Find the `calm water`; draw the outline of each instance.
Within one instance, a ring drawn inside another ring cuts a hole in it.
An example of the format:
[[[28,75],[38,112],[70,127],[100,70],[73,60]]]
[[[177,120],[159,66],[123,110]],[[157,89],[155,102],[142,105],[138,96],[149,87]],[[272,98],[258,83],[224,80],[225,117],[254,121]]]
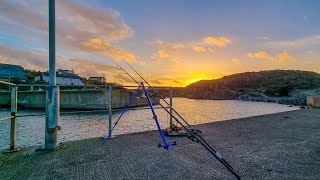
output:
[[[196,100],[181,98],[174,98],[173,103],[174,108],[191,124],[197,124],[254,116],[294,110],[298,109],[298,107],[289,107],[285,105],[275,104],[269,103],[251,102],[233,101],[229,100],[225,101],[205,100]],[[108,113],[104,112],[98,113],[84,113],[61,115],[60,124],[62,128],[59,132],[59,142],[77,140],[95,137],[102,137],[107,133],[108,127]],[[17,146],[23,146],[44,145],[44,128],[45,116],[39,116],[37,117],[22,117],[17,119]],[[113,132],[115,135],[127,133],[155,130],[156,126],[149,109],[145,109],[143,110],[134,110],[126,112]],[[9,147],[9,137],[10,121],[0,121],[0,149],[4,149]],[[156,109],[156,112],[162,128],[165,128],[169,126],[169,117],[164,110]],[[44,113],[40,111],[25,111],[18,111],[18,115]],[[10,115],[9,111],[1,110],[0,113],[0,117],[4,117]],[[119,113],[115,113],[113,117],[113,122],[115,122],[119,115]]]

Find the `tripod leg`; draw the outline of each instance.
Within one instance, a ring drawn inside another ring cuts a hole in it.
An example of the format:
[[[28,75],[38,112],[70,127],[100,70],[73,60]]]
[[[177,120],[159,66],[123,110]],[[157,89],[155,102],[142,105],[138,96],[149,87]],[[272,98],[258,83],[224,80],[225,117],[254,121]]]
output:
[[[158,120],[158,119],[152,105],[151,101],[149,97],[149,93],[146,90],[143,83],[141,83],[142,89],[144,90],[145,94],[146,97],[149,105],[151,109],[153,115],[153,119],[155,120],[158,130],[164,144],[163,146],[169,153],[169,146],[170,146],[167,142],[165,138],[159,123]]]

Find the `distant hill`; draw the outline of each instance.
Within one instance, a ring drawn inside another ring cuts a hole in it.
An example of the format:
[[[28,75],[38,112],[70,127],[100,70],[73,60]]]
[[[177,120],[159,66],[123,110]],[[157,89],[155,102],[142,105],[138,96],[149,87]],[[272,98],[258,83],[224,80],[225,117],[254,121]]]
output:
[[[292,96],[297,92],[303,90],[307,90],[320,89],[320,74],[314,72],[294,70],[269,70],[271,71],[249,72],[241,73],[223,77],[223,78],[215,80],[202,80],[191,84],[186,87],[182,89],[184,97],[200,99],[238,99],[242,97],[288,97]]]

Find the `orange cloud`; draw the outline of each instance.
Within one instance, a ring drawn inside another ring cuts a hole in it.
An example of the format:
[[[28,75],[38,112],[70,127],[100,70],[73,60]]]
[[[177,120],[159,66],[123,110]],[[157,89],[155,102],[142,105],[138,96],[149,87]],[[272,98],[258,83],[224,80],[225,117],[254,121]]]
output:
[[[208,50],[204,47],[200,46],[194,46],[192,47],[193,51],[197,52],[198,53],[205,52]]]
[[[181,61],[180,52],[180,50],[184,48],[184,45],[180,43],[174,43],[168,42],[158,39],[157,39],[147,43],[153,46],[157,49],[157,52],[153,54],[152,53],[151,59],[153,59],[155,63],[156,62],[161,62],[160,59],[167,59],[173,62],[178,63]]]
[[[101,50],[105,49],[104,48],[102,44],[102,43],[101,39],[97,38],[93,38],[88,40],[80,43],[82,44],[82,45],[90,49]]]
[[[231,43],[231,40],[229,38],[225,37],[205,37],[204,39],[203,37],[203,42],[205,42],[207,44],[215,45],[221,47],[227,46],[226,45]]]
[[[279,54],[278,55],[277,57],[280,62],[282,62],[287,61],[292,59],[292,55],[291,57],[287,52],[288,51],[285,51]]]
[[[180,49],[184,48],[184,45],[180,43],[174,43],[168,42],[158,39],[151,41],[151,44],[158,48],[159,49],[166,49],[168,51],[176,51]]]
[[[135,55],[128,52],[121,48],[117,47],[105,42],[102,42],[101,39],[97,38],[93,38],[86,41],[81,42],[82,50],[84,46],[88,52],[92,52],[105,53],[116,60],[121,60],[123,59],[131,62],[135,62],[136,60],[136,59]]]
[[[266,59],[271,60],[274,58],[266,52],[264,51],[259,51],[261,52],[252,53],[248,53],[248,54],[247,56],[252,59]]]
[[[165,58],[169,57],[169,53],[168,55],[167,51],[163,50],[160,50],[159,49],[158,54],[160,58]]]

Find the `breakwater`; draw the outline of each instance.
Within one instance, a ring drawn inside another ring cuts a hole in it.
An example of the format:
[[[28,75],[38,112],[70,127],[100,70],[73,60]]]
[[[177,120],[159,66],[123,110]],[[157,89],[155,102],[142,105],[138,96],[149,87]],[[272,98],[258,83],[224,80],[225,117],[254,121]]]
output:
[[[109,90],[104,89],[92,90],[60,90],[60,108],[63,109],[91,110],[101,110],[108,109],[109,95]],[[44,109],[46,105],[46,91],[18,91],[18,107],[25,109]],[[112,108],[120,108],[125,106],[132,94],[130,90],[124,89],[113,89],[112,94]],[[10,92],[0,92],[0,106],[5,107],[10,105]],[[135,97],[130,105],[132,107],[144,106],[148,105],[148,104],[145,98],[139,98]]]

